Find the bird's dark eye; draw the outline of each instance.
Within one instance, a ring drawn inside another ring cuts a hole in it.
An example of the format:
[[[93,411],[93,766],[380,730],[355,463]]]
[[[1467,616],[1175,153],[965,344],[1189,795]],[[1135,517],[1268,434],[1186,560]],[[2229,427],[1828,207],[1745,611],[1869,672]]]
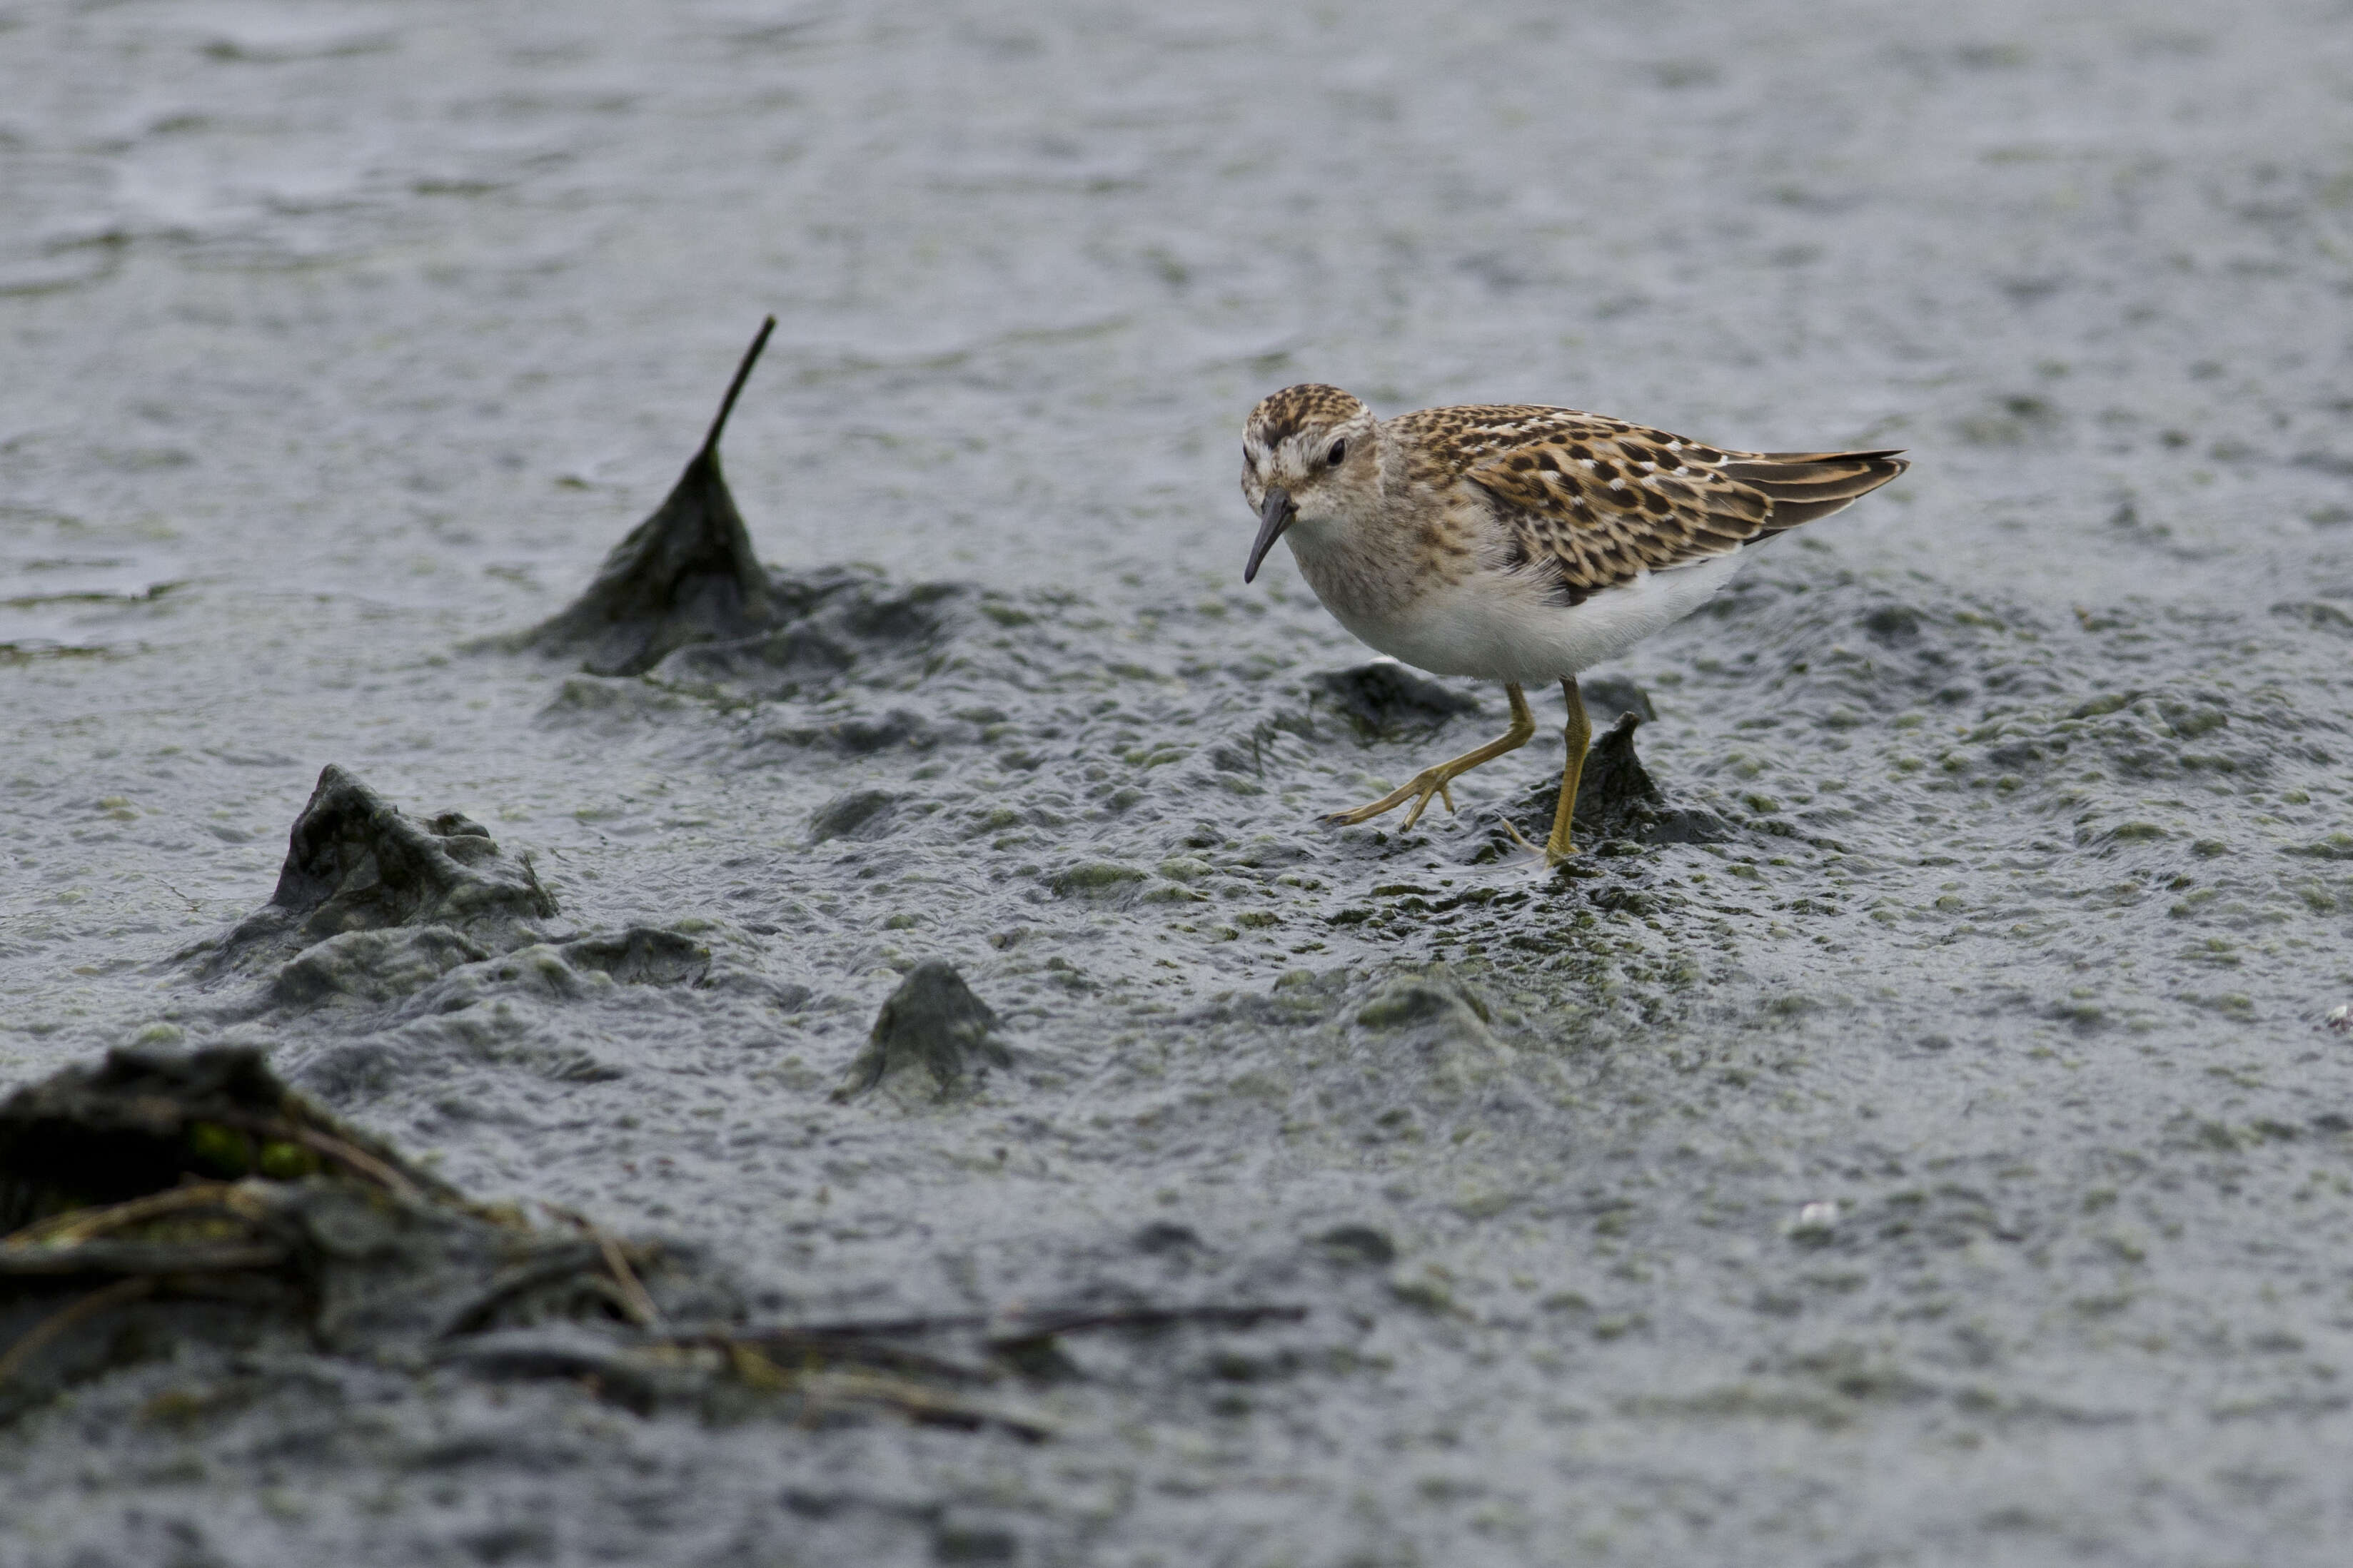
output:
[[[1335,468],[1341,464],[1345,455],[1346,446],[1345,441],[1335,441],[1329,449],[1326,456],[1327,466]]]

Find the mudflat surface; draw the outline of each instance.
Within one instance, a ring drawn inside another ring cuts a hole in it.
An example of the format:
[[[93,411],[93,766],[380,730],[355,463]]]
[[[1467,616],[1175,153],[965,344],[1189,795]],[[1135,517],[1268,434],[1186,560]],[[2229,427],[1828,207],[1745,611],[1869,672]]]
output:
[[[12,1088],[119,1045],[256,1044],[298,1089],[476,1194],[553,1202],[702,1249],[765,1321],[1009,1311],[1028,1303],[1298,1303],[1298,1322],[1072,1337],[1018,1393],[1059,1435],[629,1414],[582,1386],[290,1351],[156,1346],[0,1430],[0,1560],[10,1563],[2324,1563],[2353,1529],[2353,1038],[2322,1021],[2353,995],[2353,395],[2343,323],[2353,299],[2353,16],[2337,5],[1220,5],[0,4],[0,1077]],[[1852,511],[1770,546],[1717,603],[1614,668],[1656,706],[1638,743],[1692,842],[1614,839],[1557,879],[1508,851],[1498,811],[1538,812],[1560,759],[1538,743],[1474,775],[1410,836],[1315,822],[1501,729],[1499,691],[1471,711],[1374,677],[1279,552],[1246,590],[1237,432],[1256,397],[1303,378],[1342,384],[1387,412],[1453,400],[1564,402],[1749,448],[1906,446],[1918,466]],[[669,489],[762,312],[781,321],[727,436],[726,471],[761,556],[787,574],[861,567],[823,661],[670,660],[628,678],[480,645],[553,615]],[[331,762],[419,820],[459,811],[543,883],[562,914],[513,954],[340,947],[250,973],[204,956],[270,898],[293,820]],[[920,1072],[834,1099],[902,975],[944,959],[997,1019],[1005,1058],[943,1097]]]

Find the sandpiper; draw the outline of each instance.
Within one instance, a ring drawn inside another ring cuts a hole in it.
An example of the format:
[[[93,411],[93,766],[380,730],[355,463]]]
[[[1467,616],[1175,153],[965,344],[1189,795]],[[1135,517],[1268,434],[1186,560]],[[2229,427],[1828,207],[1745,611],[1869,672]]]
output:
[[[1261,520],[1243,577],[1250,582],[1276,540],[1284,538],[1318,599],[1362,642],[1428,672],[1504,681],[1512,721],[1503,738],[1423,771],[1393,794],[1328,820],[1360,825],[1410,801],[1408,830],[1435,795],[1452,812],[1451,780],[1528,742],[1535,731],[1524,685],[1558,679],[1567,700],[1567,759],[1546,857],[1553,864],[1570,853],[1573,808],[1590,733],[1577,676],[1699,607],[1732,576],[1749,545],[1842,509],[1909,467],[1895,451],[1754,453],[1704,445],[1656,429],[1574,409],[1536,405],[1472,405],[1427,409],[1381,420],[1357,397],[1331,385],[1305,383],[1270,395],[1251,413],[1244,434],[1243,494]]]

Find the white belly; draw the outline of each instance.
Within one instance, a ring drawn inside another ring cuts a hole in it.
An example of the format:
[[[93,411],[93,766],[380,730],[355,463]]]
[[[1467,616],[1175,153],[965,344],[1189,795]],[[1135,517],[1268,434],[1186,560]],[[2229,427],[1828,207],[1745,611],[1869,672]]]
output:
[[[1736,552],[1647,574],[1596,593],[1574,607],[1548,602],[1537,584],[1499,573],[1474,573],[1465,583],[1438,587],[1396,615],[1370,617],[1329,606],[1352,634],[1378,650],[1433,674],[1489,679],[1526,685],[1567,679],[1610,658],[1696,609],[1716,593],[1739,568],[1745,552]]]

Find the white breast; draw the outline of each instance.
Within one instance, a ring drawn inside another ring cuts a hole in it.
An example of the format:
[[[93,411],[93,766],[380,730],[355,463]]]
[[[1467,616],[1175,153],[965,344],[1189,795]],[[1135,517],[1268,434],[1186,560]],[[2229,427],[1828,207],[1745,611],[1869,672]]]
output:
[[[1325,603],[1353,635],[1380,651],[1434,674],[1489,679],[1526,685],[1567,679],[1619,655],[1643,638],[1693,612],[1716,593],[1739,568],[1746,552],[1736,552],[1649,574],[1594,594],[1573,607],[1548,601],[1541,584],[1515,574],[1480,571],[1460,584],[1440,584],[1397,612],[1370,616]]]

